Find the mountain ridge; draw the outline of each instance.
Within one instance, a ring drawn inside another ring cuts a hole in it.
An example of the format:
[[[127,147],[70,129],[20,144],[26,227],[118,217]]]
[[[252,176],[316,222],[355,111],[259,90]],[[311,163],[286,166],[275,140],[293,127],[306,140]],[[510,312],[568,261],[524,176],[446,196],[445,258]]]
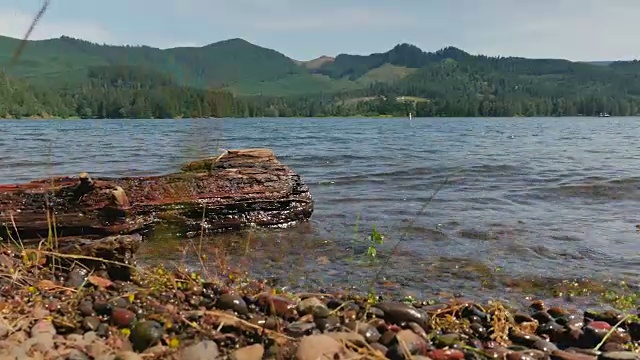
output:
[[[325,55],[306,61],[296,60],[276,50],[254,44],[242,38],[231,38],[200,46],[177,47],[164,49],[143,45],[103,45],[67,36],[42,40],[29,40],[17,66],[5,70],[8,75],[25,78],[32,82],[54,86],[80,86],[87,81],[87,72],[95,66],[134,66],[159,72],[172,77],[178,85],[206,89],[224,89],[239,95],[295,96],[309,94],[349,92],[366,89],[377,84],[401,84],[417,77],[427,78],[434,75],[430,71],[450,71],[445,67],[438,67],[442,63],[459,64],[483,73],[500,72],[500,77],[523,76],[551,77],[556,76],[572,76],[577,73],[590,73],[597,78],[602,78],[602,72],[614,69],[635,69],[633,62],[602,61],[598,62],[576,62],[564,59],[537,59],[509,56],[497,56],[473,55],[452,45],[429,53],[407,42],[397,44],[387,51],[363,55],[339,54],[334,57]],[[8,62],[21,40],[0,35],[0,64]]]
[[[326,56],[306,61],[299,61],[275,50],[259,46],[240,38],[228,39],[203,46],[163,49],[142,45],[101,45],[65,36],[59,38],[28,42],[18,62],[0,73],[9,80],[0,83],[0,116],[43,116],[49,114],[89,117],[130,117],[309,116],[406,115],[411,112],[419,116],[505,116],[630,115],[640,114],[640,61],[576,62],[564,59],[531,59],[520,57],[473,55],[452,45],[429,53],[409,43],[397,44],[387,51],[363,55],[340,54],[334,57]],[[8,64],[20,43],[19,39],[0,37],[0,64]],[[21,89],[19,97],[12,89]]]

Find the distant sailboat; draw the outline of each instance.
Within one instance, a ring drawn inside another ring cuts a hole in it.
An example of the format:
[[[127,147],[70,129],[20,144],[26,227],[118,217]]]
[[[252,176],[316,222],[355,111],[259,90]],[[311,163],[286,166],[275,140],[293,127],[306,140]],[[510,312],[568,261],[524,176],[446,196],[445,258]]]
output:
[[[412,114],[413,113],[409,112],[409,120],[412,120]]]

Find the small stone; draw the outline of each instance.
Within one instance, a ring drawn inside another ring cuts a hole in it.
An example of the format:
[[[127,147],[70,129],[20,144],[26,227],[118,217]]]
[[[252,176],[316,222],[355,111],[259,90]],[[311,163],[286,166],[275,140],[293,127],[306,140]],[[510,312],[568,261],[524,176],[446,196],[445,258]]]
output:
[[[522,313],[516,313],[514,316],[514,321],[519,324],[525,322],[531,322],[535,320],[530,316],[530,315]]]
[[[83,316],[92,316],[96,315],[94,310],[93,307],[93,303],[90,301],[83,301],[78,307],[78,308],[80,312]]]
[[[384,356],[388,352],[388,348],[385,346],[379,343],[373,343],[369,346],[371,346],[371,348],[375,350]]]
[[[433,360],[463,360],[465,357],[463,352],[459,350],[455,349],[436,349],[429,352],[427,356]]]
[[[535,311],[542,311],[545,309],[545,305],[543,301],[541,300],[536,300],[531,303],[530,308]]]
[[[86,331],[96,331],[100,325],[101,324],[101,320],[97,317],[93,316],[88,316],[84,318],[83,319],[82,324],[82,328]]]
[[[4,323],[0,323],[0,339],[2,339],[6,337],[12,330],[11,327],[3,322]]]
[[[113,360],[143,360],[142,356],[134,352],[128,351],[121,351],[115,355],[115,359]]]
[[[141,352],[159,342],[164,332],[162,325],[155,321],[143,321],[136,324],[131,330],[129,338],[135,351]],[[217,353],[217,346],[216,351]]]
[[[554,318],[557,318],[568,315],[570,313],[564,309],[563,309],[559,307],[555,306],[550,308],[546,311]]]
[[[536,341],[543,340],[539,336],[531,334],[526,333],[521,331],[514,331],[509,334],[509,338],[514,344],[521,345],[527,347],[532,347]]]
[[[113,308],[126,308],[129,304],[129,302],[125,299],[121,297],[116,297],[109,302]]]
[[[107,302],[103,301],[98,301],[94,302],[93,307],[94,311],[99,315],[104,316],[110,316],[113,310],[112,305]]]
[[[458,334],[452,333],[454,334],[447,334],[441,335],[436,337],[434,343],[435,343],[437,347],[442,348],[447,347],[451,347],[456,344],[460,342],[460,335]]]
[[[208,340],[206,341],[202,341],[184,348],[180,351],[179,356],[180,359],[201,360],[208,360],[217,358],[219,355],[219,350],[217,344],[212,341]]]
[[[261,309],[265,310],[269,314],[278,316],[286,319],[297,318],[297,310],[296,312],[297,303],[290,299],[280,296],[273,295],[269,294],[264,294],[260,296],[259,295],[257,303]]]
[[[241,315],[248,315],[249,311],[246,303],[242,297],[236,294],[226,293],[228,294],[222,294],[218,299],[215,305],[218,309],[225,310],[231,310]]]
[[[392,359],[405,359],[405,348],[412,355],[426,355],[428,344],[422,337],[409,330],[401,330],[395,335],[395,340],[390,347],[386,355]]]
[[[470,328],[474,333],[476,336],[482,339],[486,338],[488,334],[488,332],[486,328],[480,324],[478,323],[472,323],[470,326]]]
[[[47,309],[41,306],[36,306],[32,311],[32,317],[39,320],[43,319],[49,316],[50,316],[50,311]]]
[[[414,322],[418,324],[425,329],[429,327],[429,318],[426,312],[417,309],[411,306],[401,302],[382,302],[374,306],[385,312],[384,313],[384,318],[387,322],[395,324]]]
[[[506,360],[534,360],[536,359],[523,351],[513,351],[515,352],[511,352],[506,355]]]
[[[536,341],[532,344],[531,348],[539,350],[548,353],[558,349],[556,345],[548,341],[541,339]]]
[[[318,319],[327,318],[331,315],[331,312],[326,306],[322,305],[318,305],[320,306],[315,306],[312,311],[312,312],[314,319]]]
[[[555,350],[551,352],[550,356],[551,360],[595,360],[596,358],[595,356],[591,356],[589,355],[566,351],[560,350]]]
[[[612,327],[608,322],[602,321],[592,321],[594,322],[590,322],[587,326],[588,327],[599,330],[605,330],[607,331],[611,329]]]
[[[237,350],[233,351],[230,355],[231,360],[260,360],[263,358],[265,350],[261,344],[256,344],[244,347]]]
[[[71,349],[67,355],[65,360],[90,360],[90,357],[83,352],[76,349]]]
[[[35,337],[39,335],[48,335],[52,337],[56,334],[56,330],[54,326],[50,321],[46,320],[39,320],[31,329],[31,337]]]
[[[340,319],[336,316],[331,315],[327,318],[324,318],[314,319],[314,323],[315,323],[317,328],[322,332],[324,332],[332,330],[339,327],[340,325]]]
[[[79,334],[69,334],[68,336],[67,334],[66,340],[73,343],[79,343],[84,342],[84,336]]]
[[[111,318],[112,323],[117,326],[122,327],[127,327],[131,325],[135,318],[135,314],[131,311],[126,309],[120,308],[115,308],[112,313]]]
[[[291,336],[296,337],[301,337],[305,335],[311,335],[312,332],[316,327],[315,323],[299,322],[295,322],[288,325],[287,331]]]
[[[95,332],[96,335],[102,337],[107,337],[107,336],[109,333],[109,325],[105,323],[101,323],[98,327],[98,328]]]
[[[614,352],[604,352],[598,356],[598,360],[636,360],[640,359],[640,354],[635,352],[627,351],[616,351]]]
[[[326,307],[322,301],[315,297],[311,297],[300,301],[297,306],[297,310],[300,315],[304,315],[313,313],[312,312],[314,307],[318,306],[322,306]]]
[[[93,331],[89,331],[84,334],[83,338],[85,342],[90,343],[95,341],[98,340],[98,333]]]
[[[326,335],[311,335],[303,338],[300,342],[295,356],[297,360],[304,360],[331,359],[338,360],[347,358],[350,352],[338,341]]]
[[[367,323],[359,322],[351,322],[347,324],[347,328],[358,333],[359,334],[364,337],[365,341],[368,343],[375,343],[380,339],[381,335],[379,331],[373,326]]]
[[[536,320],[541,324],[548,323],[546,322],[554,321],[554,319],[548,312],[544,311],[538,311],[534,313],[533,313],[531,317]]]
[[[79,288],[85,284],[85,280],[86,274],[82,271],[76,268],[73,268],[68,274],[67,280],[65,281],[64,286],[70,288],[78,289]]]
[[[367,345],[365,338],[361,335],[357,333],[353,332],[331,332],[326,334],[332,338],[339,341],[349,342],[359,347],[363,347]]]

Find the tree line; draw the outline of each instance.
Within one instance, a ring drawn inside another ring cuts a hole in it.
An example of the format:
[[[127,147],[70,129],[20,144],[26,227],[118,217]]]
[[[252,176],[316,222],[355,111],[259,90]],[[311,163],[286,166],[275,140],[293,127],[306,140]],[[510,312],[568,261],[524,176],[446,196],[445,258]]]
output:
[[[317,94],[281,97],[265,96],[236,96],[224,90],[208,90],[179,85],[169,77],[158,72],[133,66],[96,66],[88,69],[88,80],[83,85],[50,87],[32,84],[24,79],[11,78],[0,72],[0,117],[9,118],[43,117],[80,118],[169,118],[254,117],[395,116],[406,116],[410,111],[415,116],[431,117],[440,116],[472,117],[489,116],[592,116],[606,113],[615,116],[637,115],[640,111],[640,87],[628,77],[607,77],[608,83],[587,78],[594,75],[577,76],[557,75],[554,82],[529,74],[522,75],[516,70],[493,69],[490,61],[481,72],[481,67],[454,61],[444,61],[421,69],[411,76],[395,83],[375,83],[363,89],[329,94]],[[507,66],[502,62],[498,62],[500,68]]]

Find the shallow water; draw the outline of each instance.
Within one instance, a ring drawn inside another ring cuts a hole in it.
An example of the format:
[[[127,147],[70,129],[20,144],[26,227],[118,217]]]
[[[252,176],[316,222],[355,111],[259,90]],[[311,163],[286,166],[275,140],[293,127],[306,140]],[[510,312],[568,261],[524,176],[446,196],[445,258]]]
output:
[[[255,275],[278,278],[279,284],[303,288],[357,285],[366,286],[398,241],[402,240],[383,274],[392,289],[417,295],[442,291],[488,295],[503,295],[512,278],[559,279],[590,278],[604,280],[634,278],[640,273],[640,236],[634,226],[640,222],[640,151],[636,145],[640,132],[640,118],[571,118],[453,119],[288,119],[37,121],[0,121],[0,165],[0,183],[18,182],[51,175],[74,174],[82,171],[108,176],[159,174],[174,171],[186,161],[216,154],[222,149],[249,147],[269,147],[309,185],[317,205],[311,222],[292,228],[225,235],[206,240],[203,248],[212,253],[214,244],[231,243],[231,262],[245,264]],[[197,266],[194,256],[183,253],[185,240],[163,238],[142,249],[145,261],[186,260]],[[367,235],[375,224],[385,236],[385,243],[377,246],[378,260],[371,265],[364,257],[368,248]],[[441,187],[432,201],[428,200]]]

